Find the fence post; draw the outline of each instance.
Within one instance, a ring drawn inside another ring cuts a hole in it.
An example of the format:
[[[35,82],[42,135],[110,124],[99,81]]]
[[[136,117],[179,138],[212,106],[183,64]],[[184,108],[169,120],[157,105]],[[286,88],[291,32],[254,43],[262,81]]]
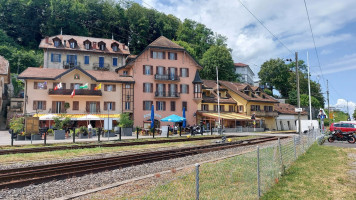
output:
[[[179,135],[181,138],[181,126],[179,126]]]
[[[48,129],[44,134],[44,145],[46,145],[46,138],[48,133]]]
[[[296,145],[296,138],[297,137],[293,136],[294,146],[294,153],[295,161],[297,158]]]
[[[196,200],[199,200],[199,165],[200,167],[199,163],[197,163],[195,164],[196,172]]]
[[[259,150],[259,146],[257,146],[257,184],[258,188],[257,186],[258,198],[262,197],[261,196],[260,185],[260,159]]]
[[[136,128],[136,139],[138,139],[139,135],[138,137],[139,132],[139,128],[137,126]]]
[[[280,161],[282,172],[283,175],[284,173],[284,167],[283,163],[282,150],[280,138],[278,138],[279,151],[280,157]]]
[[[97,132],[98,136],[98,141],[100,144],[100,136],[102,132],[102,129],[100,127],[98,130],[98,134]]]
[[[73,128],[73,143],[75,143],[75,128]]]
[[[169,130],[170,126],[168,126],[167,129],[167,139],[169,136]],[[173,129],[173,131],[174,131],[174,130]]]
[[[213,134],[213,129],[211,125],[210,130],[212,136]]]
[[[13,131],[14,130],[10,129],[11,133],[11,146],[13,146]]]
[[[155,130],[154,126],[152,130],[153,132],[153,138],[155,138]]]

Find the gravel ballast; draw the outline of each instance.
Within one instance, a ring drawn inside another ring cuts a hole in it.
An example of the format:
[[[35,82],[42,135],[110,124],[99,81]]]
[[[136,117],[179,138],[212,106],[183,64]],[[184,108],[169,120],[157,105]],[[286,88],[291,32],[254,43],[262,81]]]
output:
[[[256,148],[256,146],[246,146],[244,147],[240,147],[229,149],[190,156],[140,165],[92,174],[85,175],[80,177],[74,177],[63,180],[56,180],[36,185],[32,185],[21,188],[17,188],[4,190],[0,190],[0,199],[52,199],[98,187],[117,182],[154,173],[156,173],[174,168],[182,167],[188,165],[218,158],[229,155],[235,154],[246,151],[251,150]],[[94,156],[75,158],[70,160],[66,159],[46,162],[48,161],[28,163],[0,166],[0,169],[3,169],[17,167],[36,166],[46,164],[58,163],[65,161],[65,162],[88,159],[99,158],[113,156],[113,154],[104,154],[99,156]],[[275,144],[275,141],[271,141],[263,144],[259,144],[259,146],[265,146]]]

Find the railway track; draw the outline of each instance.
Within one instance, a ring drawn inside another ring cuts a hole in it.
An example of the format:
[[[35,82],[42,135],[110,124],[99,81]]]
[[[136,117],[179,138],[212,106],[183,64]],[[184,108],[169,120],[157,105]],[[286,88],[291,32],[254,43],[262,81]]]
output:
[[[46,152],[62,150],[66,150],[83,149],[87,148],[108,147],[129,146],[143,145],[150,144],[170,143],[181,142],[190,141],[207,140],[218,139],[222,137],[210,136],[206,136],[208,137],[190,138],[171,139],[165,140],[148,141],[138,142],[120,142],[105,144],[99,144],[77,145],[66,146],[44,147],[30,148],[16,149],[4,150],[0,150],[0,155],[14,154],[23,153],[29,153]],[[243,136],[226,136],[227,138],[240,137],[245,137]]]
[[[91,173],[94,173],[126,167],[159,161],[182,157],[203,153],[244,146],[254,145],[279,139],[276,137],[264,137],[262,138],[258,138],[238,141],[229,143],[205,145],[201,146],[180,148],[176,149],[135,154],[88,160],[46,165],[33,167],[17,168],[14,169],[0,170],[0,189],[20,187],[28,185],[41,183],[52,180],[63,179],[75,176],[80,176]],[[282,139],[288,137],[279,137]]]

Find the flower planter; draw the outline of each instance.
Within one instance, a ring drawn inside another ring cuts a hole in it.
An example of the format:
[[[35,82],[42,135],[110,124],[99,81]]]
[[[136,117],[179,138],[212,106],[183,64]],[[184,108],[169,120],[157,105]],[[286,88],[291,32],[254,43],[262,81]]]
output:
[[[25,136],[19,135],[17,135],[17,140],[25,140]]]
[[[42,136],[38,134],[34,134],[36,135],[32,135],[31,134],[32,140],[41,140],[42,138]]]
[[[85,133],[84,134],[80,133],[79,135],[79,139],[85,139],[92,138],[91,134]]]
[[[104,136],[102,137],[115,137],[115,133],[111,132],[108,134],[109,133],[104,133]]]
[[[123,135],[124,136],[132,136],[132,134],[133,128],[129,127],[131,128],[121,128],[121,132]]]
[[[57,140],[64,140],[65,138],[65,130],[55,130],[54,133],[54,139]]]

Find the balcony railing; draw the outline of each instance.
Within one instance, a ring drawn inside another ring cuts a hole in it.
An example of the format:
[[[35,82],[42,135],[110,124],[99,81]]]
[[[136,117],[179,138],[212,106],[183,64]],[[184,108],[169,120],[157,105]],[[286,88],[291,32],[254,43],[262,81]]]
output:
[[[179,98],[180,96],[178,92],[170,92],[160,91],[156,91],[155,93],[155,97],[159,97],[170,98]]]
[[[76,63],[71,62],[63,61],[63,68],[66,69],[70,69],[76,67],[80,67],[80,62],[76,62]]]
[[[102,96],[102,94],[101,90],[96,90],[80,89],[76,89],[75,92],[76,97],[78,95],[95,96]],[[49,90],[48,94],[51,95],[71,95],[73,89],[60,89],[56,90],[50,89]]]
[[[96,70],[109,71],[110,67],[110,64],[106,63],[94,63],[93,65],[93,69]]]
[[[275,111],[265,111],[261,110],[263,111],[251,111],[254,112],[257,117],[277,117],[278,115],[279,114]]]
[[[161,80],[174,81],[178,81],[180,80],[179,76],[175,75],[171,75],[165,74],[161,75],[163,74],[155,74],[155,80]]]

